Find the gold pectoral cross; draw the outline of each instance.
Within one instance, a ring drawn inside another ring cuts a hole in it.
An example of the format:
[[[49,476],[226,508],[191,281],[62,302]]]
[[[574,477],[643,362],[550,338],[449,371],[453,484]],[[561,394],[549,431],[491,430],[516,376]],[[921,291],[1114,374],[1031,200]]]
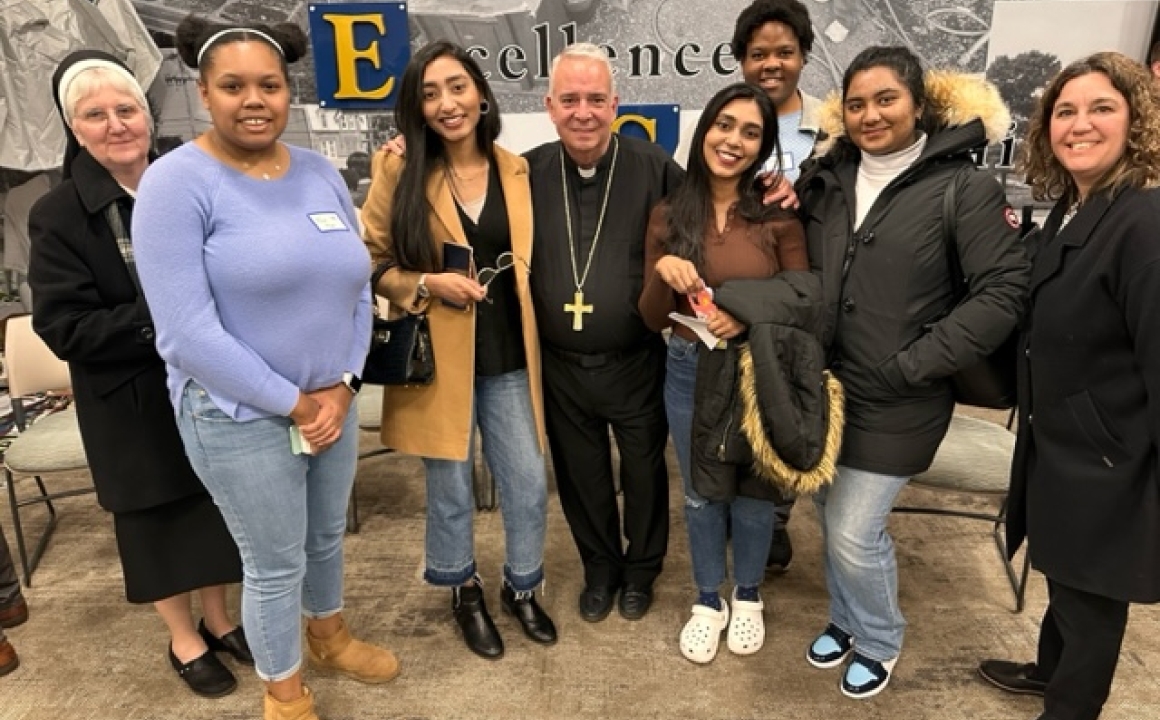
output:
[[[564,304],[564,312],[573,314],[573,320],[572,329],[575,331],[583,331],[583,315],[593,313],[593,304],[584,305],[584,294],[582,290],[577,290],[574,294],[573,302]]]

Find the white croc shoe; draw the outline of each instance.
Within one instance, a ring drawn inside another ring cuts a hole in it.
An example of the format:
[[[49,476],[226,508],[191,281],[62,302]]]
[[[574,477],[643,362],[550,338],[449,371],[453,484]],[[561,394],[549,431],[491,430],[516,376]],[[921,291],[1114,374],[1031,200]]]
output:
[[[727,644],[730,651],[737,655],[749,655],[758,652],[763,645],[765,634],[763,614],[764,603],[760,598],[757,602],[737,600],[734,590],[733,603],[733,616],[728,628]]]
[[[722,609],[718,611],[704,605],[697,604],[692,607],[692,616],[683,629],[680,635],[680,649],[685,658],[695,663],[702,664],[711,662],[716,656],[721,635],[729,625],[729,607],[725,600],[721,600]]]

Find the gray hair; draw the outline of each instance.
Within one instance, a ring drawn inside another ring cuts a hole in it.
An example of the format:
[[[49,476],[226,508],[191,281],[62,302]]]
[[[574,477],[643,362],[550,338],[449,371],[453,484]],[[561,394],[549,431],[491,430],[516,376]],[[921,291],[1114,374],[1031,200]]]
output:
[[[141,86],[126,72],[116,72],[112,68],[99,66],[82,70],[68,85],[61,103],[65,110],[66,118],[71,128],[78,104],[91,95],[106,87],[131,96],[146,116],[150,138],[154,133],[154,124],[151,111]]]
[[[608,72],[610,80],[610,93],[615,96],[616,92],[615,78],[611,62],[606,51],[600,47],[590,42],[582,42],[568,45],[553,58],[550,69],[548,94],[552,95],[554,87],[554,80],[558,66],[564,59],[584,60],[598,63],[604,65]]]

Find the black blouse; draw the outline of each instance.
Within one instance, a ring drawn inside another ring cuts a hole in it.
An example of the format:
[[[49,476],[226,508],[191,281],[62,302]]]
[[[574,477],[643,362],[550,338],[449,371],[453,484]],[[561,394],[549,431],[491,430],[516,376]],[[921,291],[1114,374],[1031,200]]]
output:
[[[526,368],[526,358],[523,343],[522,323],[513,267],[496,275],[488,287],[487,299],[476,304],[475,371],[478,376],[495,376]],[[472,246],[476,270],[495,267],[498,256],[512,250],[510,229],[502,187],[496,166],[493,162],[489,174],[487,195],[477,223],[471,219],[457,203],[457,209],[467,241]],[[516,265],[524,261],[515,258]]]

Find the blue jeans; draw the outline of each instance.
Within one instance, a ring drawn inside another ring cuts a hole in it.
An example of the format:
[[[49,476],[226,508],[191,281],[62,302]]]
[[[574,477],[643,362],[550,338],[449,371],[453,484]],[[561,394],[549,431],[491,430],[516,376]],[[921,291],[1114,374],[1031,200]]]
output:
[[[437,586],[459,586],[470,580],[476,572],[473,531],[474,499],[472,480],[476,426],[481,433],[484,457],[496,481],[505,533],[504,578],[515,591],[533,590],[543,580],[543,560],[546,528],[547,482],[545,459],[538,440],[527,370],[520,370],[496,376],[476,376],[468,459],[464,462],[425,457],[427,493],[426,558],[425,581]]]
[[[830,599],[830,621],[853,637],[859,652],[869,658],[880,662],[894,659],[900,654],[906,624],[899,607],[897,585],[897,565],[892,538],[887,531],[887,521],[898,494],[911,478],[879,474],[839,465],[833,483],[822,488],[815,497],[824,543],[824,568]]]
[[[733,568],[735,584],[742,587],[758,587],[762,581],[775,521],[775,506],[772,502],[740,496],[728,503],[707,501],[696,493],[691,483],[691,439],[698,352],[697,344],[674,335],[669,338],[664,395],[670,431],[683,480],[685,499],[685,516],[695,583],[700,593],[716,593],[726,578],[727,548],[729,543],[727,521],[732,524]]]
[[[260,678],[267,681],[284,680],[298,671],[302,660],[301,614],[311,618],[325,618],[341,612],[343,599],[343,544],[347,507],[357,463],[358,440],[357,409],[352,402],[340,440],[319,456],[296,455],[291,452],[288,417],[277,417],[238,422],[223,413],[196,382],[190,382],[185,389],[177,423],[191,464],[214,499],[240,551],[243,563],[242,620]]]

